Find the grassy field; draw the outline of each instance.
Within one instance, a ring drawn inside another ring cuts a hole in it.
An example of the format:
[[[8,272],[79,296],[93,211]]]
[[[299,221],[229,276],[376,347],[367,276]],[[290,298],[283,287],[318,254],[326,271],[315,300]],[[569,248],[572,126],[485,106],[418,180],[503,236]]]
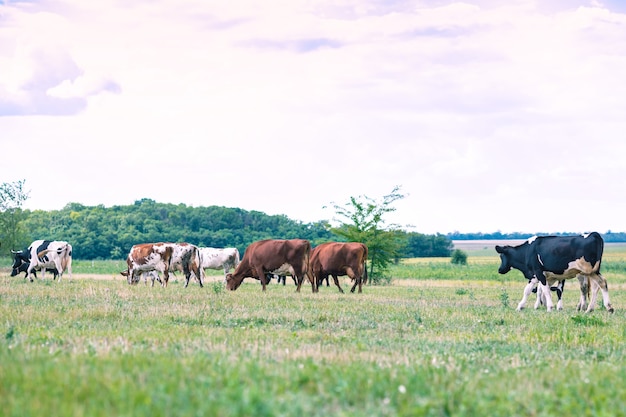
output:
[[[549,416],[622,416],[626,397],[626,247],[607,247],[603,266],[616,312],[611,315],[601,308],[588,316],[574,311],[578,298],[577,282],[566,284],[564,311],[548,313],[544,310],[514,311],[525,283],[519,272],[497,275],[498,259],[492,249],[471,248],[467,266],[452,266],[448,259],[413,259],[391,268],[392,285],[364,287],[364,294],[339,294],[335,287],[323,287],[314,295],[308,286],[296,294],[293,285],[270,285],[264,294],[257,281],[248,280],[235,292],[225,291],[217,270],[202,289],[195,283],[184,289],[180,277],[167,288],[126,285],[120,274],[122,261],[74,262],[74,278],[55,282],[48,278],[31,283],[8,276],[7,260],[0,261],[0,373],[0,416],[58,415],[63,416],[301,416]]]

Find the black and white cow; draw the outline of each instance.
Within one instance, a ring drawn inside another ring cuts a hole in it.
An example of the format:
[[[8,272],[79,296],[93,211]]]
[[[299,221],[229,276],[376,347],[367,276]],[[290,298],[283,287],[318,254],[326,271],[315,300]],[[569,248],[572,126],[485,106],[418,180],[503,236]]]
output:
[[[520,270],[529,281],[524,290],[524,295],[517,308],[520,311],[525,305],[528,297],[536,283],[546,300],[547,311],[552,311],[553,305],[550,290],[552,284],[559,281],[578,277],[581,285],[581,300],[579,304],[579,309],[584,308],[590,284],[593,290],[586,312],[592,312],[595,306],[598,290],[602,290],[603,301],[606,308],[609,312],[613,312],[609,297],[607,282],[600,272],[601,261],[604,243],[602,238],[598,233],[595,232],[579,236],[549,236],[533,237],[519,246],[496,246],[496,251],[500,254],[501,262],[498,272],[504,274],[514,268]]]
[[[64,272],[67,268],[71,279],[72,275],[71,262],[72,264],[72,247],[68,242],[62,241],[36,240],[27,248],[21,251],[10,251],[14,254],[14,259],[11,276],[15,276],[21,272],[26,272],[26,276],[32,283],[35,270],[42,270],[42,280],[45,274],[45,269],[57,269],[60,282]],[[24,264],[28,264],[25,268]]]

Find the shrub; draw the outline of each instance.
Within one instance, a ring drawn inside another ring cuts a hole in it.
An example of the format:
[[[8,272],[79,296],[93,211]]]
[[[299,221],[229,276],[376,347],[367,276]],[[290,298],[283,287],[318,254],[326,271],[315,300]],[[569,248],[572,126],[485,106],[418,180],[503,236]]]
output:
[[[463,251],[459,249],[457,249],[452,252],[451,261],[452,264],[465,265],[467,264],[467,254]]]

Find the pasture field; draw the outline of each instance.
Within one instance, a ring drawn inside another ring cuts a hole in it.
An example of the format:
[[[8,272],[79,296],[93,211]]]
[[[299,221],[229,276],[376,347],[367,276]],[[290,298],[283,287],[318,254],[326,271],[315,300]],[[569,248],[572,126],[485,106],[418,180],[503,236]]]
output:
[[[391,268],[391,286],[366,286],[362,294],[340,294],[335,287],[322,287],[317,295],[306,285],[300,294],[289,280],[286,286],[270,284],[265,294],[257,281],[247,280],[235,293],[224,290],[219,272],[208,278],[203,289],[194,282],[184,289],[180,276],[169,287],[129,286],[120,274],[122,261],[74,261],[74,278],[55,282],[49,278],[31,283],[8,276],[7,260],[0,261],[0,416],[163,416],[180,415],[209,416],[558,416],[622,416],[626,395],[626,247],[606,250],[603,267],[616,313],[610,314],[599,305],[589,316],[575,311],[579,293],[576,280],[566,283],[563,311],[548,313],[544,310],[514,311],[525,283],[519,272],[497,275],[498,259],[494,251],[469,250],[468,266],[451,265],[449,259],[412,259]]]

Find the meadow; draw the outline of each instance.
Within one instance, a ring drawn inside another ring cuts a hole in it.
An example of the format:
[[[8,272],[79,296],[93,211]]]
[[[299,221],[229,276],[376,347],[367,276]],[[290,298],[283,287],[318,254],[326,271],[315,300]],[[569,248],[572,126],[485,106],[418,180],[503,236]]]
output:
[[[611,315],[599,305],[592,314],[577,313],[578,282],[566,283],[563,311],[515,310],[525,284],[520,272],[498,275],[499,260],[490,246],[468,248],[468,265],[452,265],[448,258],[410,259],[390,269],[391,285],[365,287],[362,294],[340,294],[334,286],[321,288],[316,295],[306,285],[300,294],[289,280],[286,286],[272,283],[264,294],[258,281],[248,280],[235,292],[225,290],[218,270],[201,289],[196,282],[184,288],[181,276],[166,289],[141,285],[129,286],[119,273],[124,264],[120,261],[74,261],[74,278],[55,282],[50,277],[30,283],[19,277],[9,278],[8,259],[0,262],[0,416],[58,415],[63,416],[296,416],[480,416],[553,415],[623,416],[626,393],[626,247],[607,245],[603,266],[615,312]]]

